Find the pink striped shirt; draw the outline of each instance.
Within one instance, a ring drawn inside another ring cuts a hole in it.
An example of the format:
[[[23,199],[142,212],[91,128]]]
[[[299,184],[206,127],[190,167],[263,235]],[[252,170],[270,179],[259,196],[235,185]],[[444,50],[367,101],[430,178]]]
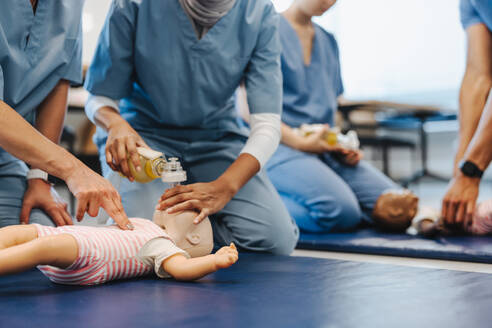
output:
[[[48,227],[35,224],[37,228],[39,237],[60,234],[70,234],[76,239],[79,249],[78,259],[69,267],[65,269],[44,265],[37,268],[52,281],[56,283],[66,284],[87,285],[100,284],[111,280],[129,278],[146,275],[152,272],[154,268],[140,260],[137,255],[139,251],[146,243],[155,238],[160,237],[169,238],[165,231],[151,221],[145,219],[131,218],[131,222],[136,229],[132,231],[123,231],[116,226],[100,227],[74,226]]]

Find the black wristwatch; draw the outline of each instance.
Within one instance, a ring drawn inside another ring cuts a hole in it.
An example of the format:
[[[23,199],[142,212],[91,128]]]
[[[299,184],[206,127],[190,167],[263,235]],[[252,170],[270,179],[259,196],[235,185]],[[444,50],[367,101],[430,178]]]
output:
[[[470,161],[467,161],[463,160],[459,163],[459,167],[461,171],[465,176],[473,178],[481,178],[484,172],[485,171],[480,170],[477,165]]]

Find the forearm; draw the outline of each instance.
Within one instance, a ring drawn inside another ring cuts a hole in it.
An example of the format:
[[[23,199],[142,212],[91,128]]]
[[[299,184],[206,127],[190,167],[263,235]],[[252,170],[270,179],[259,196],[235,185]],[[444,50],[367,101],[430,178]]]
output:
[[[36,129],[43,135],[55,144],[58,144],[61,136],[66,113],[68,92],[69,88],[69,81],[62,80],[58,84],[41,104],[38,108],[35,125]]]
[[[121,124],[129,124],[121,116],[117,110],[109,106],[105,106],[97,110],[94,117],[96,125],[102,128],[106,131],[110,130],[114,126]]]
[[[28,163],[64,180],[72,173],[74,169],[82,164],[68,152],[51,141],[42,135],[17,113],[5,103],[0,100],[0,122],[2,122],[2,129],[0,129],[0,147],[1,147],[16,157]]]
[[[475,133],[469,144],[468,148],[462,157],[474,163],[482,170],[486,169],[492,160],[492,97],[490,96],[486,105]]]
[[[490,59],[492,55],[492,36],[487,27],[483,24],[476,24],[467,28],[467,60],[465,73],[460,91],[460,123],[459,144],[455,160],[455,173],[457,172],[456,165],[463,157],[471,141],[474,137],[489,93],[492,86],[492,65]]]
[[[218,270],[215,261],[215,255],[210,255],[189,259],[182,255],[179,254],[169,258],[162,263],[164,270],[172,276],[175,280],[189,281],[198,279],[206,275],[214,272]]]
[[[460,92],[460,120],[459,142],[457,152],[455,158],[455,169],[458,162],[463,158],[466,151],[477,130],[490,89],[492,86],[492,79],[487,75],[476,74],[468,72],[464,77],[462,86]]]
[[[290,147],[295,149],[299,149],[300,145],[301,137],[297,134],[295,132],[291,127],[283,123],[281,123],[281,143],[282,143]]]
[[[69,88],[69,82],[62,80],[58,84],[37,109],[37,115],[35,125],[38,131],[51,141],[58,144],[61,135],[66,113],[68,92]]]
[[[242,153],[228,168],[217,180],[217,182],[224,184],[225,188],[231,192],[231,197],[237,193],[260,169],[260,164],[257,159],[253,156],[246,153]]]

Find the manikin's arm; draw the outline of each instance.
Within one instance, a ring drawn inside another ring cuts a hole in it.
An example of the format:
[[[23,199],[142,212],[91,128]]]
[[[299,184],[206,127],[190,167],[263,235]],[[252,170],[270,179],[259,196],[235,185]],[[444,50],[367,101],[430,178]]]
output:
[[[188,281],[195,280],[221,269],[229,267],[238,260],[238,253],[235,246],[232,242],[230,246],[223,247],[214,254],[193,258],[186,258],[184,255],[180,254],[175,255],[169,258],[162,263],[163,269],[172,276],[175,280]]]

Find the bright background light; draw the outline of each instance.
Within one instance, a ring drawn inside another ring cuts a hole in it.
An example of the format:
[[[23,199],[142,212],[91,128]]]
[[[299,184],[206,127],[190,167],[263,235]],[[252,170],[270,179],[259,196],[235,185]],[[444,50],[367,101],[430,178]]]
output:
[[[431,103],[451,108],[457,108],[457,95],[465,64],[465,36],[459,21],[459,0],[340,0],[327,14],[315,20],[322,26],[335,34],[340,46],[343,79],[347,98],[367,99],[372,98]],[[292,0],[272,0],[278,11],[284,11],[290,4]]]

